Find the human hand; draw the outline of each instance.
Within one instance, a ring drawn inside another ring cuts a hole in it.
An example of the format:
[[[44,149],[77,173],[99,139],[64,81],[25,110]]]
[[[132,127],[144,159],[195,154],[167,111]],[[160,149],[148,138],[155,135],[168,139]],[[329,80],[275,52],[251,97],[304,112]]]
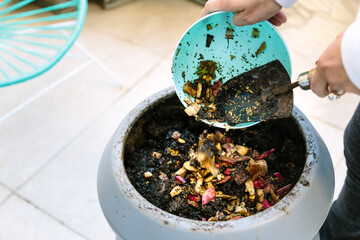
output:
[[[341,41],[343,36],[343,32],[334,40],[322,54],[319,59],[316,63],[316,69],[311,81],[311,87],[312,91],[320,97],[326,97],[329,93],[328,86],[332,90],[330,91],[336,94],[343,89],[343,93],[348,92],[355,93],[360,95],[360,89],[357,88],[349,78],[347,74],[342,61],[341,52]]]
[[[233,23],[238,26],[249,25],[266,20],[269,20],[274,26],[279,26],[287,21],[286,15],[279,9],[283,8],[274,0],[208,0],[205,6],[202,11],[201,16],[203,16],[215,11],[221,11],[234,12]]]

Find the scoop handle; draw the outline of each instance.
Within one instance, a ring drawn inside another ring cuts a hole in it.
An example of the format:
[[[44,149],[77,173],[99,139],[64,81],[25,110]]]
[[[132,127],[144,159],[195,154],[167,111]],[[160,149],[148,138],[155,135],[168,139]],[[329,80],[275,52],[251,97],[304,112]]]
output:
[[[315,68],[305,72],[301,73],[298,77],[297,81],[302,90],[309,90],[310,88],[312,78],[315,72]]]

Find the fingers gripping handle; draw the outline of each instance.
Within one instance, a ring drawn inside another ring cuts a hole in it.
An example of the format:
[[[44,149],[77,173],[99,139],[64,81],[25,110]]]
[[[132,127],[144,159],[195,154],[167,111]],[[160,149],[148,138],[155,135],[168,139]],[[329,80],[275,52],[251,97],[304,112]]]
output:
[[[301,89],[305,90],[309,90],[310,88],[312,78],[315,72],[315,68],[309,71],[301,73],[298,77],[298,83],[301,88]]]
[[[315,68],[309,71],[302,73],[298,76],[298,80],[297,82],[301,89],[305,90],[309,90],[311,84],[312,78],[315,72]],[[339,99],[342,94],[344,94],[344,92],[345,91],[341,90],[335,93],[331,91],[330,87],[328,85],[328,90],[329,92],[328,97],[330,101],[333,101]]]

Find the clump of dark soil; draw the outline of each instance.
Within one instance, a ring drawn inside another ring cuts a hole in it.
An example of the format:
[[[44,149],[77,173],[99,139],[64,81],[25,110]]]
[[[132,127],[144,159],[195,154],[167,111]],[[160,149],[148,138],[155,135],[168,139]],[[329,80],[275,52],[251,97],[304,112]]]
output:
[[[306,153],[305,140],[294,118],[289,118],[267,121],[243,130],[231,130],[226,132],[222,129],[214,128],[197,121],[184,113],[184,108],[176,97],[172,97],[144,114],[135,124],[129,134],[125,146],[125,166],[129,179],[138,192],[151,203],[160,208],[178,216],[198,220],[216,221],[237,219],[251,215],[264,210],[273,205],[286,195],[296,183],[300,177],[305,163]],[[199,151],[207,152],[206,156],[209,162],[198,161]],[[266,163],[266,174],[253,170],[261,164]],[[211,158],[216,169],[209,169]],[[248,149],[243,152],[238,149]]]

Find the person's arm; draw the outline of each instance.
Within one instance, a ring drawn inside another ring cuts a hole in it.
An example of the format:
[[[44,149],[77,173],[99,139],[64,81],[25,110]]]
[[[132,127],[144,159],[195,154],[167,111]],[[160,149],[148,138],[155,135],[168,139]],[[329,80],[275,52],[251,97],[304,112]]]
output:
[[[203,9],[201,15],[203,16],[209,13],[217,11],[223,11],[234,12],[235,14],[233,19],[233,23],[238,26],[249,25],[266,20],[269,20],[273,25],[280,26],[281,24],[286,22],[286,17],[284,13],[280,11],[282,7],[277,1],[273,0],[212,0],[208,0]],[[290,5],[297,0],[277,0],[283,4]]]
[[[356,87],[360,90],[360,19],[349,26],[345,32],[342,40],[341,49],[343,63],[347,74]]]
[[[316,70],[311,83],[311,88],[314,93],[321,97],[329,95],[328,86],[334,94],[340,91],[360,94],[360,30],[360,23],[356,22],[347,29],[345,33],[338,36],[322,54],[316,64]],[[202,16],[215,11],[226,11],[235,13],[233,20],[234,24],[240,26],[253,24],[261,21],[268,20],[275,25],[278,26],[286,22],[286,15],[280,11],[282,7],[291,7],[297,0],[208,0],[202,11]],[[357,18],[360,19],[360,12]]]
[[[316,70],[311,83],[311,88],[314,93],[321,97],[327,96],[329,92],[328,87],[330,87],[331,92],[337,93],[343,89],[343,93],[349,92],[351,93],[360,94],[360,21],[358,20],[349,26],[346,31],[338,36],[322,54],[316,64]]]

